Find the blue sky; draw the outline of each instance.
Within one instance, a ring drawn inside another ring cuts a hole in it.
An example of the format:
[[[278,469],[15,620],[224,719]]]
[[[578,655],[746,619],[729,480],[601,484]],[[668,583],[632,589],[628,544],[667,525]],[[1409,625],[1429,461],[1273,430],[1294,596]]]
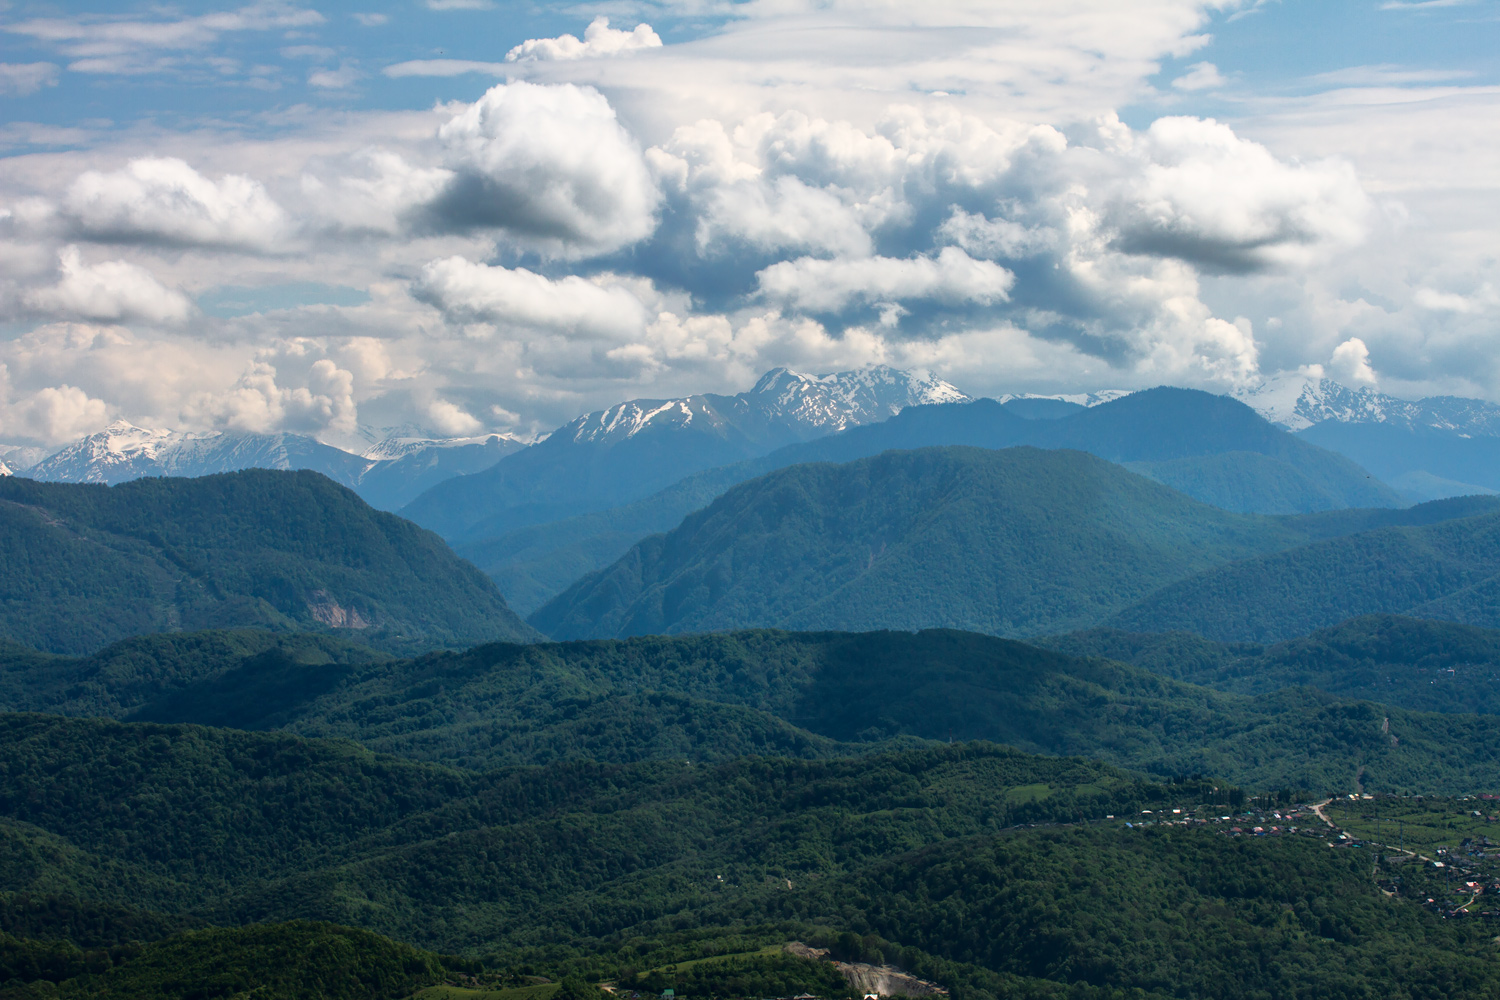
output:
[[[1497,273],[1500,7],[1495,2],[968,0],[902,6],[863,0],[564,4],[401,2],[96,5],[14,2],[0,9],[0,441],[56,445],[116,418],[187,429],[293,429],[347,444],[368,427],[416,424],[435,434],[533,433],[620,398],[741,389],[774,364],[821,371],[879,362],[932,369],[970,392],[1089,389],[1170,382],[1232,391],[1273,377],[1327,375],[1405,395],[1444,392],[1500,398]]]

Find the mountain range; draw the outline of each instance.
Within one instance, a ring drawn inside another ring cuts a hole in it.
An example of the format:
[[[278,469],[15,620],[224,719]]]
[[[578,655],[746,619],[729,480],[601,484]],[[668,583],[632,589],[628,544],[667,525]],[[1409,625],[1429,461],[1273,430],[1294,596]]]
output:
[[[602,569],[646,535],[671,530],[688,514],[705,506],[734,484],[792,465],[818,461],[845,462],[890,450],[952,445],[1000,448],[1023,445],[1084,450],[1118,463],[1207,503],[1237,512],[1293,513],[1352,507],[1400,506],[1401,498],[1345,458],[1309,444],[1267,422],[1235,400],[1191,390],[1161,388],[1117,397],[1091,408],[1054,400],[985,400],[909,407],[893,418],[783,448],[766,456],[694,474],[650,497],[613,509],[520,529],[495,538],[459,541],[456,549],[495,578],[517,608],[528,614],[587,572]],[[1036,417],[1038,405],[1064,407]]]
[[[500,536],[512,530],[620,505],[649,495],[693,473],[771,452],[780,446],[887,419],[910,405],[960,401],[969,398],[948,383],[924,374],[878,367],[814,377],[779,368],[764,375],[750,391],[731,396],[707,394],[672,400],[635,400],[577,418],[535,445],[506,458],[481,474],[437,485],[401,510],[401,514],[455,542]]]
[[[430,439],[403,433],[386,438],[360,456],[319,442],[312,437],[288,433],[262,434],[243,432],[184,433],[142,428],[120,420],[23,469],[25,477],[42,481],[115,484],[145,477],[196,477],[251,468],[316,471],[360,494],[366,501],[383,510],[395,510],[437,482],[484,469],[525,444],[513,438],[496,434],[478,438]]]

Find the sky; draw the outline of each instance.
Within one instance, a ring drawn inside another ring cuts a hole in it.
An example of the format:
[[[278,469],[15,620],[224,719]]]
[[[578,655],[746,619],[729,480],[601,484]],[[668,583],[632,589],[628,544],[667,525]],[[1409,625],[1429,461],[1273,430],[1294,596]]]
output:
[[[773,366],[821,373],[879,363],[931,371],[975,395],[1186,385],[1228,393],[1287,373],[1321,374],[1404,397],[1445,394],[1500,400],[1500,60],[1500,3],[1495,0],[607,0],[599,3],[415,0],[190,3],[0,0],[0,442],[55,448],[119,419],[171,430],[294,431],[350,448],[390,427],[445,437],[501,432],[528,438],[617,400],[743,390]]]

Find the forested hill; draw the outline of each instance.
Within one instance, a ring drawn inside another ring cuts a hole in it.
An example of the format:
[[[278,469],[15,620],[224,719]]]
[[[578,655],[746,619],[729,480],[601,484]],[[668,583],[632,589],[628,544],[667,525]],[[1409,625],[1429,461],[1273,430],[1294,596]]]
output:
[[[1348,618],[1371,614],[1394,614],[1451,621],[1489,628],[1500,627],[1500,513],[1490,513],[1420,526],[1382,528],[1320,542],[1208,570],[1171,585],[1123,611],[1104,624],[1130,631],[1188,631],[1219,641],[1275,642],[1333,625]]]
[[[1257,695],[1293,686],[1308,686],[1344,697],[1373,700],[1424,711],[1500,714],[1500,631],[1449,622],[1382,614],[1362,616],[1306,635],[1267,646],[1253,643],[1220,643],[1186,632],[1140,633],[1104,628],[1037,640],[1039,645],[1075,656],[1098,656],[1139,666],[1168,677],[1221,690]]]
[[[313,472],[246,471],[191,479],[145,479],[116,486],[46,483],[17,478],[0,479],[0,637],[44,650],[81,654],[126,636],[164,630],[246,626],[343,631],[367,643],[405,650],[467,644],[496,639],[525,640],[536,635],[510,611],[491,580],[453,554],[437,536],[397,517],[371,509],[352,492]]]
[[[655,759],[717,762],[748,754],[806,759],[858,755],[924,740],[985,739],[1048,754],[1081,755],[1156,774],[1203,773],[1250,785],[1347,791],[1360,779],[1369,790],[1465,792],[1500,786],[1500,717],[1427,713],[1299,690],[1251,698],[1194,687],[1124,663],[1069,657],[1006,639],[935,629],[919,633],[789,633],[769,631],[560,644],[495,645],[398,661],[318,636],[212,633],[133,639],[82,659],[43,658],[17,651],[0,659],[0,708],[289,732],[357,741],[379,751],[474,769],[583,759],[627,763]]]

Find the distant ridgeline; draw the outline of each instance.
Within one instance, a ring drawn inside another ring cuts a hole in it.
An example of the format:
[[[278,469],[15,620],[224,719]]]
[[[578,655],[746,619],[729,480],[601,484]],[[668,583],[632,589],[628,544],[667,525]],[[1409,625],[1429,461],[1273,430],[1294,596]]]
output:
[[[1281,672],[1285,684],[1261,683],[1252,695],[1215,691],[1162,676],[1180,662],[1170,655],[1135,666],[1096,658],[1081,659],[1000,638],[934,629],[918,633],[795,633],[763,631],[581,643],[488,646],[397,660],[325,635],[278,635],[254,631],[174,634],[127,640],[85,658],[48,657],[15,648],[0,656],[0,709],[269,730],[350,740],[403,757],[479,769],[569,761],[724,760],[750,754],[813,760],[866,754],[923,740],[992,740],[1031,752],[1085,756],[1156,775],[1207,774],[1252,787],[1347,791],[1360,783],[1368,790],[1460,793],[1500,787],[1500,715],[1461,715],[1464,688],[1431,686],[1420,641],[1375,653],[1387,685],[1371,692],[1367,664],[1341,672],[1331,657],[1318,674]],[[1342,629],[1342,640],[1315,636],[1301,642],[1310,651],[1381,643],[1380,624],[1354,622]],[[1133,651],[1103,633],[1054,640],[1080,652],[1126,657]],[[1495,634],[1471,629],[1469,649],[1500,649]],[[1407,705],[1407,693],[1427,687],[1430,693],[1417,711]],[[1211,671],[1197,670],[1192,678],[1234,690]],[[1174,637],[1134,637],[1136,647],[1147,650]],[[1338,693],[1277,688],[1314,681]],[[1384,692],[1389,706],[1357,699]],[[1291,659],[1274,651],[1254,662]]]
[[[394,516],[373,510],[351,492],[316,473],[250,470],[195,479],[144,479],[116,486],[47,483],[15,478],[0,479],[0,636],[43,650],[81,654],[126,636],[163,630],[255,626],[289,629],[350,630],[365,643],[410,650],[535,636],[509,609],[491,580],[457,557],[434,535]]]

